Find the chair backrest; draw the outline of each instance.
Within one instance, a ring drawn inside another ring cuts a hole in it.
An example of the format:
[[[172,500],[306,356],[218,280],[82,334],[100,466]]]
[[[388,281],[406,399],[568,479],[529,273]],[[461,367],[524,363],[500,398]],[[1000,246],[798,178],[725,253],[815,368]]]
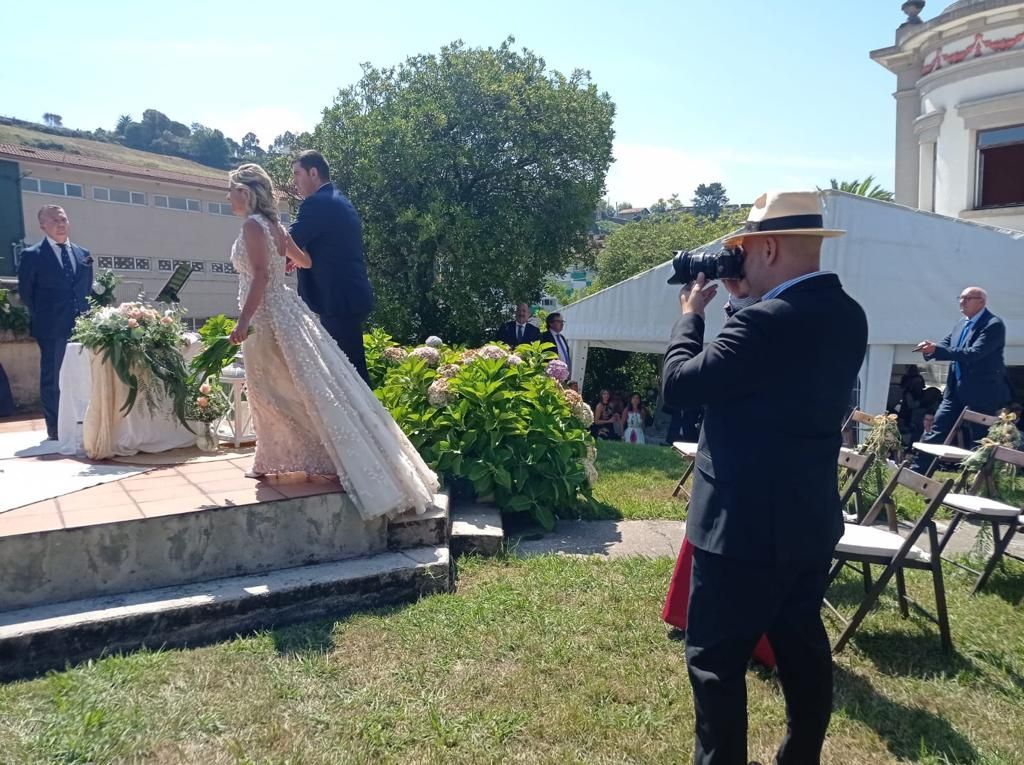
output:
[[[943,500],[953,484],[952,478],[944,481],[928,478],[912,471],[904,464],[897,469],[892,477],[880,493],[872,507],[861,522],[862,525],[872,525],[880,513],[885,509],[886,503],[892,501],[892,497],[897,487],[902,487],[915,493],[926,501],[927,506],[922,518],[926,523],[941,505]]]
[[[876,417],[857,409],[854,409],[849,416],[845,425],[844,428],[851,426],[853,423],[857,423],[870,426],[874,424]]]
[[[850,499],[858,489],[861,482],[867,473],[874,460],[874,454],[862,454],[845,449],[840,451],[838,459],[838,467],[845,472],[845,479],[841,484],[843,489],[840,499],[842,508],[846,507]]]
[[[1003,462],[1018,467],[1024,467],[1024,452],[1001,446],[997,446],[993,451],[992,457],[993,461]]]
[[[962,426],[966,423],[971,423],[981,425],[986,427],[990,427],[999,421],[999,416],[987,415],[969,409],[966,406],[959,416],[954,425],[949,431],[943,445],[952,445],[960,438]],[[973,445],[963,445],[967,448],[973,448]]]

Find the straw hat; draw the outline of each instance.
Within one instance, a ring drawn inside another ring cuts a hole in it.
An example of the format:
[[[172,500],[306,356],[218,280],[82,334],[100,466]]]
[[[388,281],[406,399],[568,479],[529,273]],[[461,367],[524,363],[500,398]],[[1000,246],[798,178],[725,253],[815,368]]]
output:
[[[819,192],[768,192],[758,198],[750,211],[744,230],[725,239],[723,243],[728,247],[740,244],[744,239],[761,235],[797,235],[827,238],[842,236],[846,231],[824,228],[821,200]]]

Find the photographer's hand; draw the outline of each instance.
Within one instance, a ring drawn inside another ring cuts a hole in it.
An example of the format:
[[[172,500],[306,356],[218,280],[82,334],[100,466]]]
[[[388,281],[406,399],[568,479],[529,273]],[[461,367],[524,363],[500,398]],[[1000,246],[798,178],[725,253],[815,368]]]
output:
[[[683,288],[680,294],[680,301],[683,315],[696,314],[703,318],[706,306],[712,301],[717,292],[717,284],[707,284],[704,273],[700,273],[695,281]]]

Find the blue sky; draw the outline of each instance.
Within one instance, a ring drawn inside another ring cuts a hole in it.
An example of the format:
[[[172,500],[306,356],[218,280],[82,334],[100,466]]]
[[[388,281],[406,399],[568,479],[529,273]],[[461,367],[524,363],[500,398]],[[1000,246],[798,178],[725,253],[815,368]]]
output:
[[[895,77],[867,57],[870,50],[892,44],[896,27],[903,19],[900,0],[817,1],[797,0],[649,0],[645,3],[563,0],[498,2],[451,0],[362,2],[328,1],[223,3],[183,0],[161,5],[131,2],[50,0],[44,4],[16,3],[5,10],[6,28],[20,31],[0,48],[0,114],[38,121],[45,111],[61,114],[67,127],[113,127],[118,115],[156,108],[181,122],[202,122],[238,139],[250,129],[267,145],[281,131],[311,129],[338,89],[359,79],[361,61],[384,67],[459,39],[473,46],[496,45],[509,34],[561,71],[584,68],[617,105],[615,160],[607,180],[611,200],[647,204],[674,192],[688,200],[698,182],[722,181],[734,202],[749,202],[765,189],[825,186],[831,177],[850,179],[873,174],[887,187],[892,187]],[[938,2],[923,15],[929,19],[949,3]]]

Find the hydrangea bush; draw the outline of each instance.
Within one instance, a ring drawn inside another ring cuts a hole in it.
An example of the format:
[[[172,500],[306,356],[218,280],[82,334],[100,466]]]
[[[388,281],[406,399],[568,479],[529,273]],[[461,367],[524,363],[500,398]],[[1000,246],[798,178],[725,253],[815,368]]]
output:
[[[591,501],[591,486],[597,475],[593,464],[596,455],[589,429],[594,414],[578,394],[561,386],[568,373],[547,346],[537,343],[519,346],[513,355],[501,344],[489,344],[477,349],[450,347],[432,337],[430,343],[410,350],[399,347],[379,329],[366,336],[367,363],[375,392],[422,455],[456,493],[468,493],[494,501],[503,511],[527,512],[546,528],[553,528],[557,514],[573,514],[581,504]]]

